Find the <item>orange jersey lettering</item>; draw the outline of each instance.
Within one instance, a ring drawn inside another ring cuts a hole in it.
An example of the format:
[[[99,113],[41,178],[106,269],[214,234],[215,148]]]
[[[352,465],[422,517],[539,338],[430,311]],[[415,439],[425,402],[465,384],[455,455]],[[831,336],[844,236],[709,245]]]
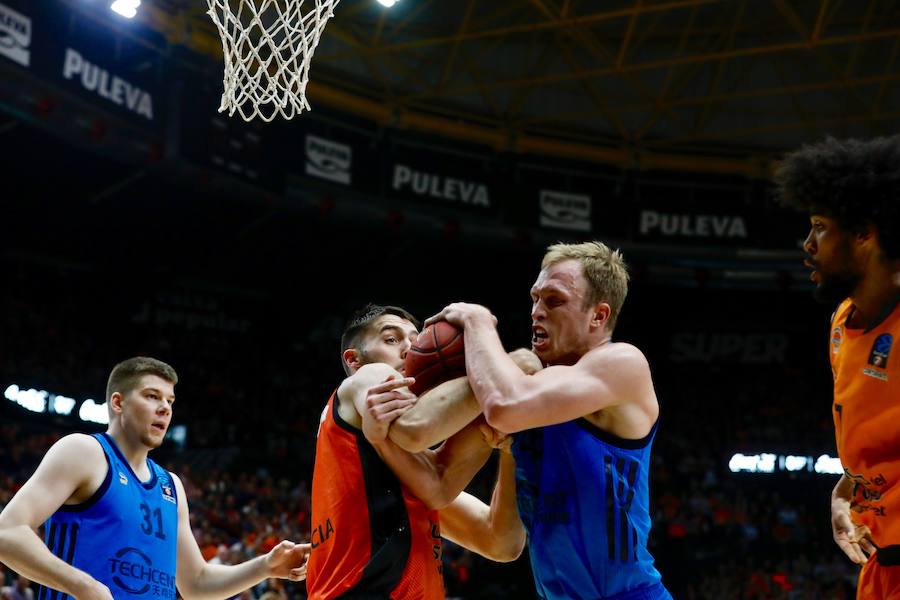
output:
[[[334,392],[325,409],[319,429],[312,488],[312,512],[311,553],[308,567],[307,588],[310,600],[326,600],[339,597],[379,597],[397,600],[443,600],[444,590],[441,569],[441,542],[437,511],[429,510],[422,501],[408,493],[380,458],[361,432],[344,421],[338,411],[339,399]]]
[[[870,331],[848,328],[846,322],[852,314],[853,306],[848,298],[839,306],[832,321],[830,345],[830,354],[834,383],[834,400],[833,413],[838,451],[846,476],[854,483],[851,510],[855,522],[868,526],[877,545],[882,548],[900,544],[900,350],[892,348],[900,335],[900,305],[896,306],[887,318]]]

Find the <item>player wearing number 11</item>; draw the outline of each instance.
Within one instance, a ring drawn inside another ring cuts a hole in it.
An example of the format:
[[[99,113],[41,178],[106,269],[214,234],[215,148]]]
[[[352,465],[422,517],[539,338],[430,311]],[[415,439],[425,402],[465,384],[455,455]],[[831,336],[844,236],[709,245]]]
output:
[[[152,358],[136,357],[116,365],[110,374],[106,395],[110,418],[108,432],[91,436],[80,434],[67,435],[51,447],[34,474],[0,514],[0,560],[15,571],[41,584],[38,600],[75,598],[93,600],[162,598],[175,600],[178,591],[187,599],[201,597],[206,599],[231,597],[269,577],[303,580],[310,546],[284,541],[266,555],[235,566],[209,565],[203,559],[190,527],[187,501],[181,480],[148,458],[149,451],[161,445],[171,419],[177,375],[171,366]],[[42,523],[46,526],[44,544],[33,531]]]
[[[547,368],[525,378],[503,351],[493,315],[483,306],[459,303],[450,305],[428,322],[444,319],[464,330],[466,370],[471,386],[488,423],[498,431],[513,434],[512,450],[516,465],[516,490],[519,515],[528,534],[528,545],[537,594],[549,600],[671,600],[647,547],[651,525],[649,511],[649,470],[651,445],[656,432],[659,408],[647,360],[637,347],[611,339],[627,290],[628,276],[622,255],[599,242],[578,244],[559,244],[549,247],[532,290],[532,350]],[[424,403],[412,409],[424,412],[430,408]]]

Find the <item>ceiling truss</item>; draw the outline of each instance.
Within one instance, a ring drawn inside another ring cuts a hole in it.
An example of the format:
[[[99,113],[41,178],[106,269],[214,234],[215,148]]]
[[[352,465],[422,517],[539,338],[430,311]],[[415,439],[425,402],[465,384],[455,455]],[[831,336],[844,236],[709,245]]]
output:
[[[757,159],[824,133],[869,136],[900,129],[900,0],[623,0],[607,2],[588,0],[455,0],[404,0],[390,11],[378,8],[372,0],[342,0],[314,58],[310,92],[353,111],[368,101],[369,113],[405,115],[406,123],[433,130],[449,130],[452,120],[484,129],[472,141],[522,139],[532,136],[623,151],[692,152],[720,148]],[[169,7],[149,9],[147,19],[173,39],[213,55],[219,52],[218,38],[204,14],[184,0],[168,0]],[[190,23],[189,37],[182,29]]]

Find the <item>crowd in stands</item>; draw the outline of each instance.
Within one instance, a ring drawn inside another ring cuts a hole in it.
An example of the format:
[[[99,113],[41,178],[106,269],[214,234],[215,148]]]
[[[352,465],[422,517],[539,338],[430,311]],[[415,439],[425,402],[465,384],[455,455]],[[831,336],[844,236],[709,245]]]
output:
[[[0,303],[0,384],[22,383],[78,397],[102,398],[107,371],[116,361],[139,352],[169,360],[181,374],[174,421],[188,426],[187,450],[164,446],[153,456],[183,478],[191,508],[193,532],[207,560],[234,563],[266,551],[281,539],[308,540],[310,528],[310,485],[319,413],[342,375],[334,348],[343,318],[335,310],[284,333],[266,321],[224,331],[200,325],[159,324],[142,312],[140,302],[126,310],[103,302],[92,306],[77,292],[54,297],[25,280]],[[651,357],[661,404],[661,419],[653,454],[651,512],[654,522],[650,545],[665,582],[678,600],[834,600],[852,598],[857,570],[831,540],[827,499],[836,477],[807,472],[763,474],[730,473],[727,458],[737,452],[834,453],[827,374],[805,365],[712,365],[666,366],[665,356]],[[0,509],[4,506],[37,465],[44,452],[60,436],[75,429],[97,431],[74,420],[44,419],[0,398]],[[495,565],[448,542],[444,543],[444,573],[450,598],[521,598],[533,593],[527,556],[511,564]],[[247,599],[304,598],[304,586],[270,580],[241,596]],[[21,580],[6,568],[0,577],[4,598],[30,598]],[[488,500],[495,473],[493,463],[473,482],[472,491]],[[809,363],[821,365],[818,354]]]

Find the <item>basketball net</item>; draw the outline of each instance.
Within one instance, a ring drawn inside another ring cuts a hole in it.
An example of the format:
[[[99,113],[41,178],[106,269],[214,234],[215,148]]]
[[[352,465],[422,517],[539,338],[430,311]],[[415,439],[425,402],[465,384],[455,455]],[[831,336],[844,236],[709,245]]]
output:
[[[236,111],[246,122],[258,117],[268,123],[279,115],[288,120],[310,108],[305,96],[310,64],[321,35],[339,0],[207,0],[210,15],[221,36],[225,63],[222,98],[219,112],[227,112],[232,117]]]

